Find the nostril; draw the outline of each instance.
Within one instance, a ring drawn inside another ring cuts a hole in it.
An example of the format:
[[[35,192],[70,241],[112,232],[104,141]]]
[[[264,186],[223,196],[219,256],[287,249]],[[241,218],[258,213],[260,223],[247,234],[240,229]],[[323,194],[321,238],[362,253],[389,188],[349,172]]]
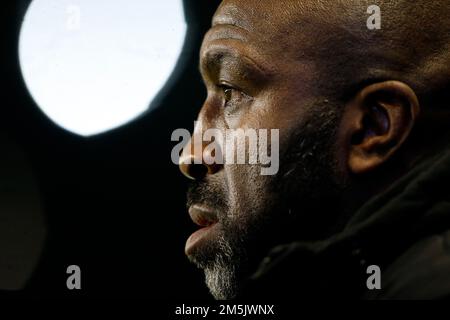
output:
[[[188,164],[184,163],[186,164],[180,164],[180,169],[183,174],[184,175],[188,178],[194,180],[199,180],[205,177],[208,173],[208,169],[205,165],[201,164]]]
[[[188,173],[188,177],[192,179],[199,180],[204,178],[208,173],[208,169],[205,165],[201,164],[192,164],[190,165],[189,166]]]
[[[192,155],[188,155],[186,156],[182,156],[180,159],[179,163],[179,167],[182,173],[188,178],[194,180],[198,180],[204,178],[208,173],[208,168],[205,164],[201,163],[195,163],[195,157]]]

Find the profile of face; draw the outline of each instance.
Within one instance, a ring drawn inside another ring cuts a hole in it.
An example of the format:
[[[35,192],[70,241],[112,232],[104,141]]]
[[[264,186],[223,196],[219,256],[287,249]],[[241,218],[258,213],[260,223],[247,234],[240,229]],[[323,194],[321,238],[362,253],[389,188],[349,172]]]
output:
[[[188,192],[188,208],[192,220],[202,227],[187,240],[185,251],[188,258],[205,272],[207,284],[215,299],[229,299],[237,295],[245,278],[254,272],[263,257],[273,246],[295,240],[313,240],[322,238],[339,228],[348,212],[373,191],[369,186],[349,203],[347,194],[361,186],[354,181],[360,181],[359,177],[375,172],[397,153],[409,136],[419,114],[419,104],[414,90],[403,82],[381,80],[396,78],[380,73],[380,80],[362,72],[358,79],[358,67],[367,65],[366,59],[380,56],[379,52],[350,45],[341,38],[345,48],[335,41],[328,41],[350,27],[369,33],[357,19],[349,21],[328,21],[326,8],[316,9],[296,1],[278,1],[228,0],[223,2],[215,14],[211,28],[205,37],[200,54],[200,68],[208,94],[198,117],[196,131],[214,128],[221,130],[242,128],[265,129],[279,129],[280,168],[275,175],[261,175],[259,164],[189,164],[184,160],[194,158],[193,143],[189,143],[183,151],[180,167],[184,174],[194,180]],[[340,68],[347,52],[338,50],[364,53],[363,57],[346,70]],[[346,25],[333,31],[341,23]]]

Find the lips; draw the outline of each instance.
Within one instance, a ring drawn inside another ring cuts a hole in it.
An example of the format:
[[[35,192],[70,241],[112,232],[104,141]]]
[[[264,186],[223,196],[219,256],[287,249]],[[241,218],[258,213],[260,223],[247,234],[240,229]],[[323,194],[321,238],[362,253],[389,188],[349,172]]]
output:
[[[216,231],[218,219],[216,214],[208,208],[197,205],[192,205],[189,209],[189,214],[191,218],[194,223],[201,227],[201,228],[192,234],[188,239],[186,243],[185,249],[185,253],[188,255],[192,254],[195,251],[201,249],[201,247],[207,244],[207,242],[212,240],[213,235]]]

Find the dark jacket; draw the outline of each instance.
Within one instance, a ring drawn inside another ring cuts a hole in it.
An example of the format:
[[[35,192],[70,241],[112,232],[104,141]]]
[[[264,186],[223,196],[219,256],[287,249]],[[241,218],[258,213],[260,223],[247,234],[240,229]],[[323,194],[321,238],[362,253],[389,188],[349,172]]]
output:
[[[244,298],[270,297],[281,302],[287,299],[427,299],[444,299],[450,297],[450,148],[446,148],[418,165],[389,189],[366,204],[354,215],[342,232],[324,241],[313,243],[293,243],[277,247],[266,257],[256,273],[249,280],[243,293]],[[372,265],[379,266],[381,273],[381,289],[368,290],[367,281],[373,273],[367,274],[367,268]]]

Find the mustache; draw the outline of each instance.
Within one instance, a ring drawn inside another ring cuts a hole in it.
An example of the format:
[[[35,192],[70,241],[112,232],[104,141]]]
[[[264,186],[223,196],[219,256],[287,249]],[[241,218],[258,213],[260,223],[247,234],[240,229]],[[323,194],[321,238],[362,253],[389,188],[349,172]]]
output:
[[[219,218],[225,216],[228,209],[225,192],[223,188],[219,182],[214,180],[202,180],[200,181],[195,181],[191,182],[188,188],[187,195],[187,208],[195,204],[207,206],[208,207],[215,211]]]

